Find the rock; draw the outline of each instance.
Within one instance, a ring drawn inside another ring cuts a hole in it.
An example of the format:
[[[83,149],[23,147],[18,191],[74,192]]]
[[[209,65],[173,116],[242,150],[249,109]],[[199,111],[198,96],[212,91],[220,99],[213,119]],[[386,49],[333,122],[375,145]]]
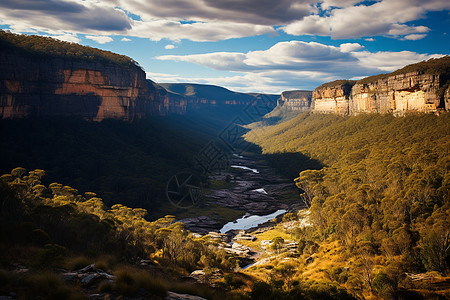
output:
[[[185,294],[180,294],[169,291],[168,290],[165,300],[208,300],[202,297]]]
[[[106,54],[113,59],[105,60],[75,59],[71,57],[56,57],[35,55],[26,51],[22,51],[15,46],[10,45],[0,48],[0,119],[13,118],[52,116],[78,116],[91,120],[100,121],[104,119],[118,119],[128,121],[142,118],[149,115],[185,114],[187,103],[184,97],[168,92],[162,87],[151,81],[147,81],[145,71],[130,60],[126,66],[116,62],[127,58],[111,53]],[[0,38],[3,39],[12,33],[2,32]],[[83,51],[83,46],[78,46],[78,51]],[[10,44],[6,40],[4,45]]]
[[[206,234],[212,230],[210,229],[219,229],[220,225],[214,220],[208,217],[204,216],[198,216],[200,217],[186,218],[178,221],[185,224],[187,229],[188,229],[192,232],[198,233],[201,234]]]
[[[392,73],[364,78],[358,81],[340,80],[324,84],[316,88],[313,93],[313,111],[324,113],[334,113],[344,115],[348,114],[353,115],[370,112],[383,113],[393,113],[397,115],[402,115],[407,111],[426,112],[437,112],[441,110],[450,110],[450,89],[448,85],[450,58],[447,56],[430,62],[424,62],[405,67],[405,71],[399,70]],[[434,67],[439,64],[439,68]]]
[[[82,285],[87,286],[88,286],[94,283],[99,277],[99,275],[94,273],[93,274],[89,274],[81,279],[81,281]]]
[[[76,271],[78,273],[85,273],[91,271],[93,271],[94,270],[95,264],[90,264],[92,265],[89,265],[83,268]]]
[[[255,241],[257,239],[256,235],[247,234],[245,231],[241,231],[232,239],[239,241],[237,240],[242,240]]]
[[[312,91],[295,90],[293,91],[283,91],[278,101],[278,105],[290,108],[291,110],[300,111],[307,111],[311,110],[312,95]]]
[[[76,272],[69,272],[67,273],[63,273],[59,274],[61,275],[63,280],[68,281],[74,281],[78,279],[78,275],[80,275]]]
[[[349,100],[351,92],[352,86],[357,82],[353,80],[338,80],[328,83],[326,83],[316,88],[313,93],[314,112],[327,113],[334,113],[342,115],[347,115],[349,112]]]

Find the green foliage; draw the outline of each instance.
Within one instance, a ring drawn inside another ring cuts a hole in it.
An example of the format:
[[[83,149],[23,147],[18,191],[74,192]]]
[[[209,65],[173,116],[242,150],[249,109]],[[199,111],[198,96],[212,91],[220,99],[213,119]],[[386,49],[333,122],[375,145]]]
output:
[[[50,193],[59,194],[61,203],[78,195],[89,199],[100,198],[109,206],[119,203],[132,207],[146,208],[154,219],[168,214],[160,208],[168,202],[165,193],[167,181],[174,175],[180,172],[194,169],[194,158],[207,143],[207,138],[201,134],[206,131],[183,117],[168,117],[126,123],[118,121],[88,122],[74,118],[64,118],[5,120],[0,120],[0,172],[8,173],[18,165],[30,170],[45,168],[47,175],[43,180],[44,185],[55,182],[60,184],[49,186],[49,190],[43,189],[43,185],[38,186],[34,185],[36,195]],[[23,172],[23,168],[18,168],[4,181],[12,181]],[[86,212],[92,213],[97,205],[93,199],[90,204],[86,203]],[[41,171],[31,175],[30,182],[44,176]],[[77,189],[67,189],[67,185]],[[95,196],[91,193],[95,190]]]
[[[310,221],[315,225],[308,230],[295,231],[299,253],[311,253],[310,245],[322,245],[328,241],[338,240],[345,248],[337,256],[344,260],[351,259],[353,267],[344,272],[340,269],[326,271],[326,276],[331,280],[344,284],[348,289],[361,296],[372,291],[385,298],[396,296],[401,288],[407,288],[401,279],[401,274],[408,272],[438,271],[445,275],[449,274],[450,252],[450,211],[449,206],[450,158],[448,150],[450,146],[450,114],[444,113],[439,116],[428,114],[411,114],[398,118],[391,115],[368,114],[349,117],[303,113],[291,120],[274,126],[256,128],[246,134],[245,139],[262,147],[263,154],[301,153],[319,161],[325,166],[318,170],[305,170],[301,164],[297,167],[301,174],[294,180],[301,191],[300,200],[310,207]]]
[[[393,298],[396,287],[394,283],[385,273],[381,272],[379,272],[375,277],[373,281],[373,286],[375,290],[378,294],[380,296],[384,299],[389,299]]]
[[[282,248],[284,243],[284,239],[281,237],[278,236],[271,240],[271,249],[279,253],[279,252]]]
[[[0,30],[0,47],[4,50],[10,49],[17,53],[21,53],[39,59],[58,58],[95,63],[99,63],[116,64],[125,67],[136,69],[141,69],[138,63],[126,56],[107,51],[80,45],[76,43],[62,41],[49,37],[34,35],[28,35],[16,34]]]
[[[317,90],[324,89],[332,87],[343,87],[347,94],[349,93],[352,87],[356,82],[355,80],[347,80],[343,79],[345,80],[336,80],[331,82],[325,83],[316,88]]]

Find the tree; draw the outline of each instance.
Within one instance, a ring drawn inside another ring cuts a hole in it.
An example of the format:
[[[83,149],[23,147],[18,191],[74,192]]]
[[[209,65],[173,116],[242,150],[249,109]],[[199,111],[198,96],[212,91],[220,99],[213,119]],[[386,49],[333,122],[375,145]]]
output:
[[[301,199],[307,208],[311,207],[312,200],[321,189],[320,184],[323,180],[324,173],[323,170],[305,170],[298,175],[300,176],[294,179],[294,180],[298,188],[302,189],[302,194],[300,194]]]
[[[284,239],[281,237],[278,236],[273,239],[272,238],[271,249],[279,253],[282,248],[284,244]]]

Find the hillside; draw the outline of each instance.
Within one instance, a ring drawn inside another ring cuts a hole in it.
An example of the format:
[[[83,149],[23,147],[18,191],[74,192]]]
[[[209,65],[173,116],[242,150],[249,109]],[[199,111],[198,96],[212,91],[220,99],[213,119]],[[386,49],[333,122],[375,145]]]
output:
[[[425,276],[448,276],[450,271],[449,231],[450,225],[450,179],[449,174],[450,114],[445,113],[440,116],[428,114],[414,114],[399,118],[392,115],[371,114],[348,117],[335,115],[303,113],[288,121],[277,125],[256,128],[245,135],[246,140],[261,146],[264,154],[275,154],[301,153],[326,165],[321,170],[303,170],[295,180],[298,187],[304,191],[299,198],[310,207],[309,219],[313,226],[298,232],[299,244],[307,245],[317,243],[317,250],[308,250],[308,255],[313,257],[314,264],[309,265],[303,262],[293,263],[297,277],[312,276],[330,284],[335,283],[361,297],[399,298],[403,299],[410,289],[422,290],[426,298],[431,297],[432,284],[421,280],[415,283],[403,274],[418,274],[428,272],[436,272],[441,275],[420,275]],[[441,297],[449,296],[450,285],[442,284]]]
[[[194,104],[205,103],[216,105],[222,105],[226,104],[231,105],[248,105],[257,98],[260,94],[250,94],[235,92],[219,86],[201,84],[183,83],[160,83],[165,89],[171,92],[182,95],[188,98],[190,103],[196,103]],[[272,100],[275,100],[280,96],[276,95],[261,94]]]

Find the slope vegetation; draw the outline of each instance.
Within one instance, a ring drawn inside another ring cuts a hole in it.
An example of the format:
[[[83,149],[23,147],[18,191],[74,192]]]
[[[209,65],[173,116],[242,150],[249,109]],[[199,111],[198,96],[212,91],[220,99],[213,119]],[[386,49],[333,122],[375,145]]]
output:
[[[297,185],[303,192],[299,199],[310,206],[310,220],[314,225],[298,233],[299,245],[315,243],[322,249],[328,249],[321,258],[341,263],[334,264],[336,269],[325,271],[338,273],[324,276],[326,281],[337,282],[355,295],[362,297],[402,298],[408,289],[433,289],[432,284],[417,280],[413,282],[411,278],[424,278],[410,275],[431,272],[445,276],[449,274],[450,250],[450,172],[450,114],[439,115],[413,114],[400,118],[389,115],[372,114],[347,117],[333,115],[301,114],[295,118],[278,125],[256,128],[246,134],[246,139],[261,146],[264,153],[292,153],[300,152],[323,163],[325,167],[320,170],[303,170],[295,180]],[[297,273],[312,275],[311,266],[297,265]],[[441,296],[448,295],[449,288],[448,283]],[[317,273],[326,272],[315,269]]]

